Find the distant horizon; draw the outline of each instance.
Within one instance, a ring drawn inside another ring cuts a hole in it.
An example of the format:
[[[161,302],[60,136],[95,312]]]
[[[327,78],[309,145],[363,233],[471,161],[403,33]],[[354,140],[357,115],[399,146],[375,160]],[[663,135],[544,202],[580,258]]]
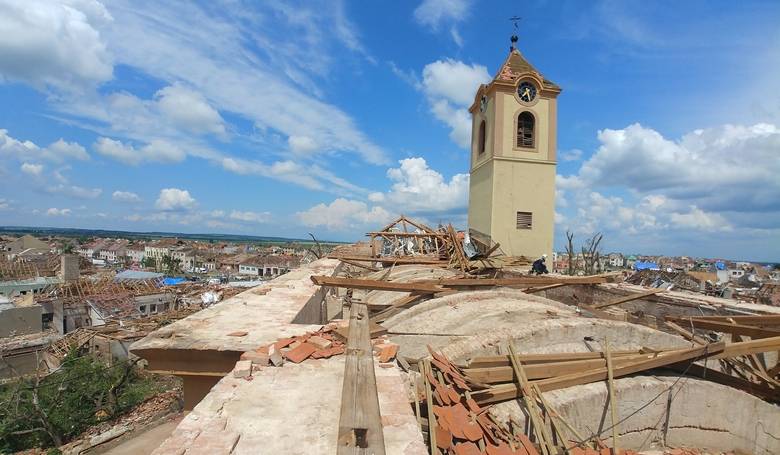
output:
[[[190,233],[182,232],[156,231],[135,231],[120,229],[88,228],[55,227],[53,226],[0,226],[0,234],[5,234],[9,232],[24,232],[31,233],[37,230],[48,230],[55,234],[59,231],[77,231],[97,233],[103,232],[108,233],[129,234],[133,234],[140,237],[144,236],[155,237],[167,237],[185,238],[190,237],[197,241],[194,237],[198,237],[209,238],[232,237],[236,239],[256,239],[266,241],[277,241],[314,243],[314,240],[310,238],[298,238],[275,236],[264,236],[248,234],[243,234],[194,232]],[[324,244],[348,244],[353,242],[336,241],[317,238],[317,241]]]
[[[182,232],[158,231],[137,231],[96,228],[81,228],[38,226],[0,226],[0,234],[14,230],[21,232],[37,230],[103,232],[135,234],[139,236],[181,237],[233,237],[237,239],[243,238],[270,241],[304,242],[309,243],[314,241],[310,238],[292,238],[276,236],[265,236],[245,234],[194,232],[190,233]],[[612,250],[601,250],[602,254],[619,253],[625,256],[633,255],[638,256],[644,256],[687,257],[701,259],[723,260],[733,262],[746,262],[764,265],[780,264],[780,261],[765,261],[746,259],[736,259],[716,256],[673,255],[658,253],[649,253],[627,252]],[[353,244],[362,240],[348,241],[336,241],[317,238],[318,242],[326,244]],[[556,253],[565,253],[565,250],[556,249]],[[237,243],[241,240],[232,240]]]

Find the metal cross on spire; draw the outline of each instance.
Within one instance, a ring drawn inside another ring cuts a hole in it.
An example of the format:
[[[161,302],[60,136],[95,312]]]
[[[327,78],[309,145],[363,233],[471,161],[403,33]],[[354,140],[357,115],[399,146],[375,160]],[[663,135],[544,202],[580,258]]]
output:
[[[518,40],[518,36],[517,36],[519,28],[518,22],[522,19],[520,16],[514,16],[508,19],[513,22],[514,30],[514,32],[510,39],[511,43],[510,48],[510,52],[514,50],[516,48],[516,44]]]

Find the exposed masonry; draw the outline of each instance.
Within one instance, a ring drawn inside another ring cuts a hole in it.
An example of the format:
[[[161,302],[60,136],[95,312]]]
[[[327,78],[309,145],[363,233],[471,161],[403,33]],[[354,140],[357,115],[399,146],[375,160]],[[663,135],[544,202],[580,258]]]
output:
[[[453,294],[428,300],[383,321],[390,340],[400,345],[400,355],[411,359],[427,356],[427,344],[459,363],[475,356],[505,354],[509,339],[520,353],[584,352],[601,349],[600,342],[607,336],[613,349],[690,347],[690,343],[677,336],[628,322],[582,318],[574,306],[507,288],[495,288]],[[327,359],[310,359],[298,364],[259,368],[248,378],[236,378],[229,370],[155,453],[159,455],[286,453],[327,454],[335,453],[344,366],[343,355]],[[780,452],[780,413],[777,407],[741,391],[707,381],[642,375],[615,380],[619,418],[627,420],[619,426],[621,447],[640,449],[683,446],[766,454]],[[310,276],[336,274],[338,261],[325,258],[162,329],[133,347],[141,352],[198,352],[207,363],[214,352],[244,352],[282,338],[320,329],[330,313],[324,291],[311,283]],[[409,402],[409,376],[393,364],[374,365],[386,453],[428,453]],[[547,401],[583,434],[605,430],[610,424],[605,382],[598,382],[544,393]],[[452,277],[452,271],[410,264],[365,275],[373,278],[400,282]],[[409,294],[401,292],[355,291],[353,297],[373,305],[390,305]],[[490,412],[500,421],[510,418],[524,422],[525,411],[517,400],[496,404]],[[600,289],[626,292],[623,287],[600,285]],[[555,296],[565,302],[572,296],[562,293]],[[667,406],[668,393],[673,395],[671,407]],[[245,337],[227,335],[246,332]]]
[[[776,454],[780,447],[780,422],[777,407],[739,390],[710,382],[691,378],[677,381],[677,377],[653,376],[637,376],[615,380],[619,421],[625,419],[619,426],[620,447],[632,447],[639,450],[657,447],[659,443],[674,447],[686,446],[721,451],[741,451],[758,455]],[[601,437],[608,440],[611,434],[606,383],[594,383],[544,393],[545,399],[584,435],[601,432]],[[506,422],[510,415],[516,420],[525,423],[525,413],[517,401],[500,403],[490,410],[501,422]],[[664,439],[664,423],[668,413],[669,425]],[[669,387],[672,397],[671,408],[667,408]],[[639,412],[635,411],[649,403]]]

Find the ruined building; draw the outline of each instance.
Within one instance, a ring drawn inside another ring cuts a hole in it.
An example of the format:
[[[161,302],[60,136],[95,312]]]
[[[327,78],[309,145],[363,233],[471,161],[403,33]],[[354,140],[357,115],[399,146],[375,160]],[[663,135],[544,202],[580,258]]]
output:
[[[556,98],[561,89],[538,73],[514,47],[490,84],[480,87],[471,110],[474,124],[469,220],[476,246],[448,227],[432,228],[404,217],[368,235],[372,241],[335,249],[332,254],[150,333],[130,348],[146,361],[149,371],[181,376],[188,415],[154,453],[158,455],[299,454],[591,454],[673,450],[681,453],[780,453],[780,370],[780,308],[623,283],[618,274],[581,277],[528,275],[529,257],[551,252],[554,209]]]

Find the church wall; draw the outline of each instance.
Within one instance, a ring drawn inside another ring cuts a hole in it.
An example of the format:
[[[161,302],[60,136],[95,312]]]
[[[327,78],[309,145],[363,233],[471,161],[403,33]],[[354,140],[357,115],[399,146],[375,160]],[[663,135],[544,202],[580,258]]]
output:
[[[534,163],[496,158],[493,180],[492,226],[491,237],[502,245],[502,250],[512,255],[521,255],[535,257],[545,254],[551,255],[553,247],[555,184],[556,168],[554,164]],[[533,213],[532,230],[516,229],[516,216],[518,211]]]
[[[487,163],[471,171],[470,180],[469,199],[468,222],[469,228],[474,229],[486,235],[491,235],[492,201],[492,195],[493,167],[492,163]]]

